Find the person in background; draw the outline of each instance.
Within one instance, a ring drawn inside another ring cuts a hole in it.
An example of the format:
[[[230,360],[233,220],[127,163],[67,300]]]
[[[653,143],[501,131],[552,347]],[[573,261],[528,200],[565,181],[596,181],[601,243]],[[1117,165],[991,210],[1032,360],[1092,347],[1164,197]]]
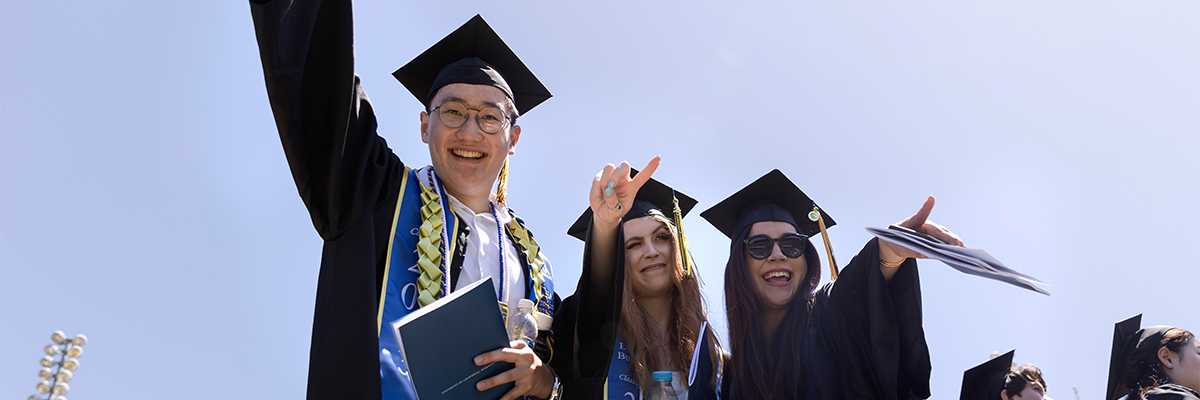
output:
[[[960,400],[1042,400],[1046,398],[1047,385],[1039,368],[1032,364],[1026,364],[1013,369],[1013,362],[1014,350],[995,358],[964,372],[963,384],[960,396]]]
[[[1141,313],[1116,324],[1108,378],[1107,400],[1115,400],[1127,395],[1129,399],[1162,400],[1200,400],[1200,341],[1189,331],[1168,326],[1153,326],[1141,330]]]

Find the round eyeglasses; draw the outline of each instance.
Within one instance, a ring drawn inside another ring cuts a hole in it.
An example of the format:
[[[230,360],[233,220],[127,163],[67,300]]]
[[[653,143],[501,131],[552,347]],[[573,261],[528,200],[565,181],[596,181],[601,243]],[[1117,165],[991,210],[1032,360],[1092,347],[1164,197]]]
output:
[[[800,234],[787,234],[777,239],[773,239],[765,235],[758,235],[748,238],[743,241],[747,253],[753,258],[759,260],[768,258],[772,253],[776,243],[778,244],[782,254],[789,258],[797,258],[803,255],[808,243],[808,237]]]
[[[430,111],[431,113],[435,112],[443,124],[450,128],[458,128],[464,125],[467,119],[469,111],[473,110],[477,111],[476,117],[476,121],[481,130],[490,134],[496,134],[507,128],[511,119],[502,111],[497,107],[488,105],[478,109],[472,108],[468,108],[464,103],[452,100],[444,102]]]

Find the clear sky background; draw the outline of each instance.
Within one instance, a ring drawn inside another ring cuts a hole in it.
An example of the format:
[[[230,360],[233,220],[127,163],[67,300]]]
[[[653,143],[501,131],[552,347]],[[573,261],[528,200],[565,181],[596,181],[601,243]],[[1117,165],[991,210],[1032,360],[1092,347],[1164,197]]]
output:
[[[510,205],[526,219],[553,261],[559,295],[570,295],[578,278],[582,244],[564,233],[585,206],[589,180],[605,163],[628,160],[639,166],[658,153],[664,160],[655,177],[697,198],[702,211],[773,168],[780,168],[838,221],[829,233],[840,261],[846,264],[869,238],[864,226],[885,226],[916,212],[927,194],[939,199],[931,217],[1010,266],[1052,284],[1050,297],[958,272],[938,262],[920,261],[926,335],[933,357],[933,399],[956,399],[963,371],[986,360],[990,352],[1017,348],[1016,362],[1040,365],[1054,398],[1102,400],[1114,322],[1141,312],[1147,325],[1168,324],[1200,333],[1200,260],[1200,3],[1193,0],[922,2],[800,1],[771,3],[702,1],[359,2],[356,6],[357,71],[380,116],[379,133],[410,166],[429,163],[417,129],[420,104],[389,73],[480,12],[556,96],[520,119],[524,134],[512,162]],[[291,179],[268,103],[249,7],[245,1],[1,1],[0,6],[0,399],[24,398],[33,393],[41,350],[55,329],[91,337],[68,398],[302,398],[304,394],[321,243]],[[724,331],[722,276],[729,240],[694,213],[684,223],[701,267],[712,322]]]

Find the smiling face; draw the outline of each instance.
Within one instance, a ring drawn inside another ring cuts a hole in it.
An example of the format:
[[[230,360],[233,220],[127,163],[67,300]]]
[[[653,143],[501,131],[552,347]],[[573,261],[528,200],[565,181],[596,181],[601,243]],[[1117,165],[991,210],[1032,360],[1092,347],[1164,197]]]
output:
[[[805,257],[789,258],[784,255],[777,244],[773,244],[771,254],[766,258],[761,260],[755,259],[748,254],[743,255],[749,279],[763,307],[765,312],[778,312],[787,310],[800,285],[807,273],[807,265]],[[747,237],[753,237],[759,235],[765,235],[772,239],[782,238],[785,234],[797,234],[796,230],[790,223],[775,221],[753,223]]]
[[[451,194],[459,195],[469,193],[489,193],[507,156],[514,150],[520,135],[520,127],[513,126],[494,134],[485,133],[478,125],[477,110],[487,106],[495,106],[512,115],[512,103],[500,89],[491,86],[456,83],[441,88],[430,103],[433,108],[449,100],[459,101],[474,110],[468,111],[466,123],[456,129],[445,125],[437,115],[437,111],[421,114],[421,140],[428,144],[432,163],[435,170]]]
[[[668,226],[650,216],[628,220],[623,225],[625,240],[623,244],[625,250],[626,274],[638,295],[645,298],[669,295],[674,284],[674,277],[676,268],[674,236]]]

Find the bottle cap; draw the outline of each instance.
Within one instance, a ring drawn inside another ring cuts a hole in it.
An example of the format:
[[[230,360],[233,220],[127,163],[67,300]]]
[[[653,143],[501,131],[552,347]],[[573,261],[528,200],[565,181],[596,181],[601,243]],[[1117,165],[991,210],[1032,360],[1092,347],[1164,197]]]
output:
[[[669,371],[656,371],[652,373],[652,382],[672,382],[672,373]]]

